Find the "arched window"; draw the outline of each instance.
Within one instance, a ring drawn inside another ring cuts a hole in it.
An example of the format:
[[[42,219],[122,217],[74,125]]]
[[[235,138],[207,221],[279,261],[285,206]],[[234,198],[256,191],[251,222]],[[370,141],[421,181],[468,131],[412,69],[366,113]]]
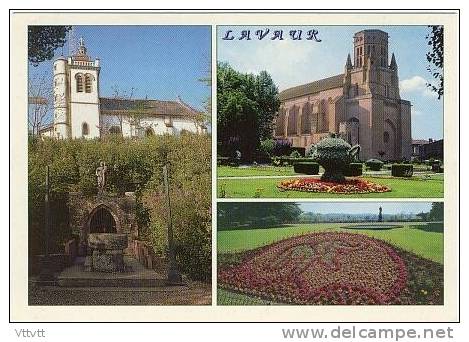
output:
[[[390,138],[389,132],[385,131],[383,135],[383,139],[384,143],[388,143],[389,142],[389,138]]]
[[[82,136],[87,136],[89,133],[89,127],[87,123],[85,122],[83,122],[82,125]]]
[[[85,92],[87,93],[91,93],[92,91],[92,86],[93,76],[90,74],[86,74],[85,77]]]
[[[109,130],[109,133],[112,134],[120,134],[121,132],[120,127],[118,126],[111,126]]]
[[[77,74],[76,77],[76,91],[80,93],[81,92],[83,92],[83,75],[79,74]]]

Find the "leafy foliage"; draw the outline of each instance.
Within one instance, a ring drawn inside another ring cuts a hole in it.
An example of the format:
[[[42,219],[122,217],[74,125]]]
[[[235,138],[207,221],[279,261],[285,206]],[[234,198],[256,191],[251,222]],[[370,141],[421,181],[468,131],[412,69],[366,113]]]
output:
[[[71,26],[28,26],[28,60],[32,65],[36,66],[41,62],[52,59],[54,56],[54,52],[58,47],[63,47],[66,41],[66,35],[69,30],[71,30]]]
[[[263,71],[258,75],[239,73],[226,63],[219,63],[217,70],[217,134],[220,154],[227,156],[233,154],[234,147],[240,150],[244,159],[250,160],[262,141],[272,137],[272,124],[274,116],[278,109],[280,104],[278,97],[278,89],[267,72]],[[238,146],[233,146],[232,141],[237,141]]]
[[[191,134],[178,135],[151,136],[144,139],[132,140],[116,136],[110,136],[102,140],[74,140],[30,139],[28,159],[29,164],[28,177],[30,254],[42,253],[42,234],[44,218],[43,214],[45,165],[50,165],[51,183],[51,201],[54,235],[53,249],[60,251],[64,241],[70,237],[71,233],[68,229],[68,210],[66,206],[68,192],[78,190],[90,196],[97,192],[95,170],[101,160],[109,166],[109,170],[105,191],[120,193],[135,191],[137,200],[137,218],[140,238],[150,241],[157,253],[164,254],[166,247],[166,229],[167,225],[166,202],[162,186],[162,166],[166,163],[170,163],[171,198],[173,209],[173,227],[177,251],[176,256],[182,270],[193,278],[206,279],[210,276],[211,254],[211,165],[210,161],[211,149],[210,136]]]
[[[338,137],[334,134],[331,134],[330,137],[325,138],[316,144],[312,157],[316,161],[322,166],[325,170],[321,178],[324,181],[341,182],[345,182],[344,172],[346,167],[354,160],[354,156],[352,153],[353,149],[359,148],[358,145],[353,147],[344,140]]]
[[[255,228],[262,228],[276,225],[286,223],[296,222],[302,211],[296,203],[271,203],[267,202],[263,203],[255,203],[233,202],[227,203],[221,201],[218,205],[218,229],[222,230],[228,228],[233,229],[233,228],[249,226]]]
[[[429,83],[426,85],[438,94],[438,99],[441,99],[444,93],[444,74],[443,70],[444,64],[444,36],[443,31],[444,29],[442,25],[435,25],[433,26],[428,26],[431,28],[431,32],[426,36],[427,44],[432,48],[426,55],[427,60],[429,63],[427,69],[432,75],[436,82],[436,84]]]

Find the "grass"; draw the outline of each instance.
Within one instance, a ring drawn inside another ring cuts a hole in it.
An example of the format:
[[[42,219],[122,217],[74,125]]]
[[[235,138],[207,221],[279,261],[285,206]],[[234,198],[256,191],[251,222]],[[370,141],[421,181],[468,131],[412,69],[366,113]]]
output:
[[[321,223],[317,224],[297,224],[265,229],[234,230],[228,231],[219,231],[217,236],[218,254],[244,251],[267,245],[280,240],[294,236],[310,232],[329,231],[344,231],[354,233],[359,233],[374,237],[385,241],[424,258],[443,264],[444,255],[443,254],[443,223],[429,223],[425,224],[403,223],[403,228],[399,228],[387,230],[378,230],[342,229],[343,223]]]
[[[217,166],[217,177],[234,177],[257,176],[288,176],[297,174],[293,171],[293,166],[281,166],[277,167],[268,165],[261,165],[263,166],[251,167],[253,166],[245,167]]]
[[[341,197],[352,198],[442,198],[444,193],[444,182],[443,175],[435,175],[427,179],[417,176],[407,179],[400,178],[374,177],[365,176],[363,179],[389,186],[392,191],[384,193],[356,194],[347,195],[323,193],[312,193],[297,191],[281,191],[277,187],[281,179],[277,178],[245,179],[219,179],[217,182],[217,189],[218,197],[237,198],[249,198],[253,197],[272,198],[337,198]]]

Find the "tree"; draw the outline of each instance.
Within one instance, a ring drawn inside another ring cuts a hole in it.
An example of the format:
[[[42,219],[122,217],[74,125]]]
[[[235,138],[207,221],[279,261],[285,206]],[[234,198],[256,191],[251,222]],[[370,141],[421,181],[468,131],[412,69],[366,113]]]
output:
[[[298,222],[302,211],[297,203],[253,203],[232,202],[228,203],[219,203],[218,208],[218,223],[219,229],[230,229],[243,227],[254,228],[263,228],[288,223]]]
[[[53,108],[53,96],[52,81],[46,73],[42,75],[28,78],[28,124],[30,133],[34,136],[38,135],[40,130],[44,127],[51,109]]]
[[[211,92],[210,94],[204,101],[204,107],[205,113],[204,117],[202,117],[200,121],[206,121],[207,123],[211,122],[212,102]],[[201,82],[204,84],[211,90],[212,83],[212,79],[211,64],[207,58],[206,76],[202,77],[197,80]]]
[[[432,205],[431,209],[428,216],[430,220],[435,221],[443,221],[444,217],[444,203],[442,202],[433,202]]]
[[[67,32],[71,29],[71,26],[28,26],[28,60],[33,66],[37,66],[41,61],[50,60],[54,57],[54,52],[57,48],[65,46]]]
[[[260,141],[272,137],[272,124],[274,116],[279,107],[278,90],[268,73],[264,71],[258,75],[241,73],[235,70],[227,63],[219,63],[217,70],[217,136],[221,154],[230,156],[237,148],[241,151],[243,159],[249,160],[260,145]]]
[[[431,50],[426,54],[427,61],[429,62],[427,69],[432,75],[432,77],[436,80],[436,84],[428,83],[426,85],[438,94],[438,99],[441,99],[444,93],[444,76],[443,69],[444,65],[443,61],[444,55],[444,43],[443,26],[439,25],[432,26],[428,26],[431,28],[431,32],[426,36],[427,44],[431,46]]]

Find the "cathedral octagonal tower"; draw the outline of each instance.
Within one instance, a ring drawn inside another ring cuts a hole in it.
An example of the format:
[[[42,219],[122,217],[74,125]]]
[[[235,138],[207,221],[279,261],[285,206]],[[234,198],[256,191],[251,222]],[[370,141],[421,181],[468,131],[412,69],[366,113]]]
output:
[[[79,47],[75,54],[66,59],[62,57],[56,60],[54,64],[54,136],[58,138],[95,138],[100,136],[99,85],[99,72],[100,70],[99,59],[93,60],[87,55],[87,51],[83,39],[80,39]]]

